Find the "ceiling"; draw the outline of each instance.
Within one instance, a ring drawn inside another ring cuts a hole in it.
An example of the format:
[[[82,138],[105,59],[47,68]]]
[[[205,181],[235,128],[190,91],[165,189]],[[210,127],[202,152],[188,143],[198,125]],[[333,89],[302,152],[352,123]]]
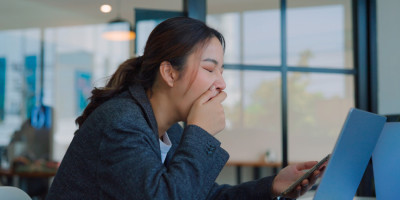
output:
[[[64,26],[77,25],[106,23],[117,17],[119,12],[121,17],[133,23],[134,19],[134,8],[140,8],[162,10],[171,10],[178,11],[183,10],[183,0],[0,0],[0,30],[4,30],[30,28],[38,28]],[[273,9],[279,8],[280,4],[280,0],[206,0],[207,6],[207,13],[211,14],[216,13],[234,12],[248,10]],[[342,0],[301,0],[303,1],[289,0],[287,6],[294,7],[307,6],[320,4],[324,5],[329,4],[347,2]],[[105,3],[109,4],[114,8],[111,12],[106,14],[99,11],[100,6]]]
[[[118,0],[0,0],[0,30],[30,28],[63,26],[89,24],[104,23],[116,18],[118,14]],[[169,10],[182,10],[183,7],[182,0],[120,0],[120,16],[125,19],[133,22],[134,18],[133,9],[138,8],[158,9]],[[99,9],[101,5],[106,3],[109,4],[114,8],[110,13],[102,13]]]

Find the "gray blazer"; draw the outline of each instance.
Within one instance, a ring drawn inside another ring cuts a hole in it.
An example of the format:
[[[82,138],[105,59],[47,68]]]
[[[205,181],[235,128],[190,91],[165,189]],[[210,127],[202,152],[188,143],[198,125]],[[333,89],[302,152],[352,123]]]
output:
[[[268,177],[234,186],[216,184],[215,180],[228,159],[230,154],[220,147],[220,142],[206,131],[196,125],[190,125],[183,129],[177,124],[173,125],[168,131],[172,146],[163,165],[161,159],[157,124],[149,101],[144,90],[141,86],[133,86],[126,91],[104,103],[91,113],[84,123],[76,133],[62,161],[59,169],[50,188],[47,199],[184,199],[271,199],[270,192],[273,177]]]

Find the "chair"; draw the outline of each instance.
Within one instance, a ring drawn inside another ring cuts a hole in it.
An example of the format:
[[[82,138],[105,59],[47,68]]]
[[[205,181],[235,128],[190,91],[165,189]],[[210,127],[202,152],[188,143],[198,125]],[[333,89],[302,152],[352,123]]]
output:
[[[32,200],[30,196],[29,196],[22,190],[16,187],[6,186],[0,186],[0,196],[2,200]]]

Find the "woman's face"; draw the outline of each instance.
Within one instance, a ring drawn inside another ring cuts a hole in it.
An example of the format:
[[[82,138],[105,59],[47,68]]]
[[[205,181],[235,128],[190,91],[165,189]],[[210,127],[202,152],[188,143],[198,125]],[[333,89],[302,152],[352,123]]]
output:
[[[204,47],[188,56],[183,74],[181,78],[176,83],[176,104],[181,120],[186,121],[190,108],[197,99],[208,90],[214,86],[218,92],[218,93],[226,88],[226,85],[222,76],[223,70],[223,48],[219,40],[214,36]]]

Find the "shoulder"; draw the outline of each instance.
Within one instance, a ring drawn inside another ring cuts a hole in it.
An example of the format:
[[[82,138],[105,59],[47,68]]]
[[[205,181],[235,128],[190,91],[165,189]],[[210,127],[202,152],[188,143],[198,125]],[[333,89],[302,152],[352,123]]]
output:
[[[127,92],[123,92],[123,93],[105,102],[100,106],[99,105],[98,110],[104,114],[105,113],[110,113],[108,112],[114,113],[118,116],[120,114],[140,114],[141,110],[138,104],[132,98]]]
[[[148,127],[147,123],[145,119],[144,114],[140,107],[130,95],[127,91],[120,94],[105,102],[93,111],[85,123],[87,122],[90,124],[101,124],[105,128],[110,128],[110,126],[117,126],[122,125],[126,127],[133,125]]]

